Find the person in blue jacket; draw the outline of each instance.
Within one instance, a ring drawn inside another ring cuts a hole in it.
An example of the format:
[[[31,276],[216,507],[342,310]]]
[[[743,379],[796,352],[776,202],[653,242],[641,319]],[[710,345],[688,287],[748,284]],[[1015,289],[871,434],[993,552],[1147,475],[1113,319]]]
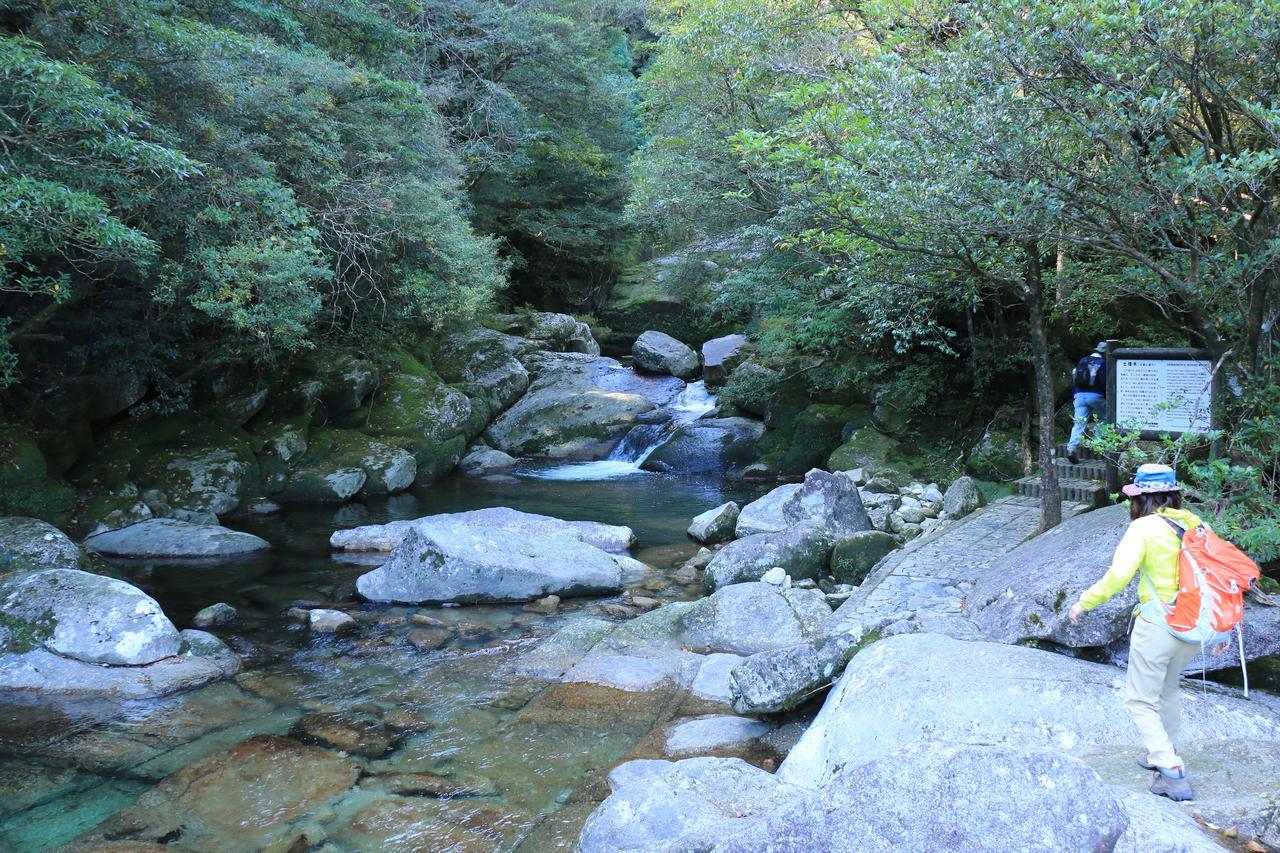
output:
[[[1107,368],[1105,355],[1108,345],[1106,341],[1100,341],[1092,353],[1080,359],[1073,372],[1074,394],[1074,423],[1067,446],[1068,458],[1073,465],[1079,462],[1078,450],[1090,422],[1105,419],[1106,407]]]

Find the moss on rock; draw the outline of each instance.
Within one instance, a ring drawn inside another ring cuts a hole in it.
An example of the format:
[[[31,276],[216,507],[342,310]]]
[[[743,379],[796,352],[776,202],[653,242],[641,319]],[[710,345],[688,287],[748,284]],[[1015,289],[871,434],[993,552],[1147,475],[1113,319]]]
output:
[[[44,455],[31,434],[13,425],[2,425],[0,429],[0,515],[16,515],[29,516],[60,525],[68,523],[76,501],[74,490],[67,484],[50,476]]]

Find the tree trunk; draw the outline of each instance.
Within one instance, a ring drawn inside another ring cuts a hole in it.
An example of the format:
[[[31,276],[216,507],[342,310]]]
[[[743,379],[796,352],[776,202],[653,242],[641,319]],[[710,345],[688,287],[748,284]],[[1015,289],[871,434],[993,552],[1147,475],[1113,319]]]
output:
[[[1026,379],[1026,390],[1024,398],[1021,422],[1022,464],[1023,475],[1027,476],[1035,473],[1037,453],[1035,446],[1033,425],[1036,411],[1035,373],[1033,368],[1028,364]]]
[[[1039,461],[1041,472],[1041,532],[1060,524],[1061,519],[1061,492],[1057,469],[1054,464],[1055,434],[1055,400],[1053,376],[1050,365],[1045,306],[1045,297],[1040,254],[1036,240],[1024,243],[1026,300],[1028,305],[1032,361],[1039,414]]]

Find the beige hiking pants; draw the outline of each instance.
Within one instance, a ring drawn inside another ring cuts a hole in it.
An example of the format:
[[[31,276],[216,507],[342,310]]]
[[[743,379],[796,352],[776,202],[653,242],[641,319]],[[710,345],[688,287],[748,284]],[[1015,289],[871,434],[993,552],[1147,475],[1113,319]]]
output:
[[[1147,750],[1147,763],[1164,768],[1183,766],[1183,762],[1176,753],[1173,741],[1178,737],[1180,726],[1179,687],[1181,672],[1199,652],[1199,646],[1177,639],[1164,628],[1139,616],[1132,631],[1125,692],[1125,705]]]

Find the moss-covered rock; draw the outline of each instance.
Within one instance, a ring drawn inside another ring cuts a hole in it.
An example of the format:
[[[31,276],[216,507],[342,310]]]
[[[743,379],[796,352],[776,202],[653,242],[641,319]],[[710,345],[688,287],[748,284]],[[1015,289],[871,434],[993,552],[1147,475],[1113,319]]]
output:
[[[826,466],[828,471],[846,471],[860,468],[864,469],[869,477],[887,475],[900,475],[909,465],[900,443],[870,427],[862,427],[849,433],[844,443],[829,454]]]
[[[392,436],[423,442],[440,442],[465,433],[471,414],[471,405],[466,395],[430,375],[418,376],[402,373],[395,373],[383,379],[363,415],[361,430],[372,436]]]
[[[63,532],[53,525],[35,518],[10,516],[0,518],[0,574],[11,572],[55,568],[71,568],[88,569],[90,561],[86,553]]]
[[[771,408],[766,431],[761,443],[762,459],[772,468],[785,475],[802,474],[813,468],[822,466],[835,448],[839,446],[847,424],[852,420],[866,415],[861,407],[830,404],[811,404],[798,411]]]
[[[830,569],[837,582],[851,584],[860,584],[879,560],[899,546],[897,540],[887,533],[876,530],[869,530],[855,533],[837,541],[832,551]]]
[[[522,338],[489,329],[477,327],[446,335],[432,350],[435,369],[443,380],[463,387],[483,389],[483,395],[487,401],[490,419],[514,403],[527,390],[529,383],[529,373],[519,359],[531,346],[530,342]],[[474,402],[477,395],[469,393]]]
[[[319,462],[312,465],[303,465],[289,472],[284,488],[277,497],[280,501],[306,503],[342,503],[354,497],[365,484],[367,476],[363,470],[357,467],[338,467],[331,463]]]
[[[152,511],[142,499],[138,489],[130,483],[131,487],[116,493],[93,494],[86,498],[76,512],[72,528],[78,535],[83,537],[110,530],[120,529],[153,517]]]
[[[359,488],[366,494],[389,494],[405,490],[415,481],[418,465],[413,454],[401,446],[381,441],[355,430],[317,429],[312,434],[309,448],[300,460],[300,470],[319,472],[358,469],[367,476]]]
[[[55,524],[64,525],[68,523],[76,501],[74,490],[67,484],[49,475],[45,457],[33,437],[21,428],[13,425],[0,425],[0,515],[17,515],[34,517]]]
[[[311,352],[299,363],[298,368],[301,373],[320,382],[317,398],[334,414],[354,412],[359,409],[378,383],[378,371],[374,364],[349,352],[330,347],[321,347]]]
[[[970,452],[967,463],[968,471],[981,479],[997,481],[1010,480],[1022,476],[1022,444],[1020,431],[992,426],[986,430],[980,439]]]
[[[120,493],[134,483],[155,515],[201,521],[232,512],[260,485],[261,471],[255,454],[263,443],[235,424],[210,417],[208,413],[188,412],[144,419],[129,419],[111,428],[87,465],[77,471],[77,483],[89,494]]]

